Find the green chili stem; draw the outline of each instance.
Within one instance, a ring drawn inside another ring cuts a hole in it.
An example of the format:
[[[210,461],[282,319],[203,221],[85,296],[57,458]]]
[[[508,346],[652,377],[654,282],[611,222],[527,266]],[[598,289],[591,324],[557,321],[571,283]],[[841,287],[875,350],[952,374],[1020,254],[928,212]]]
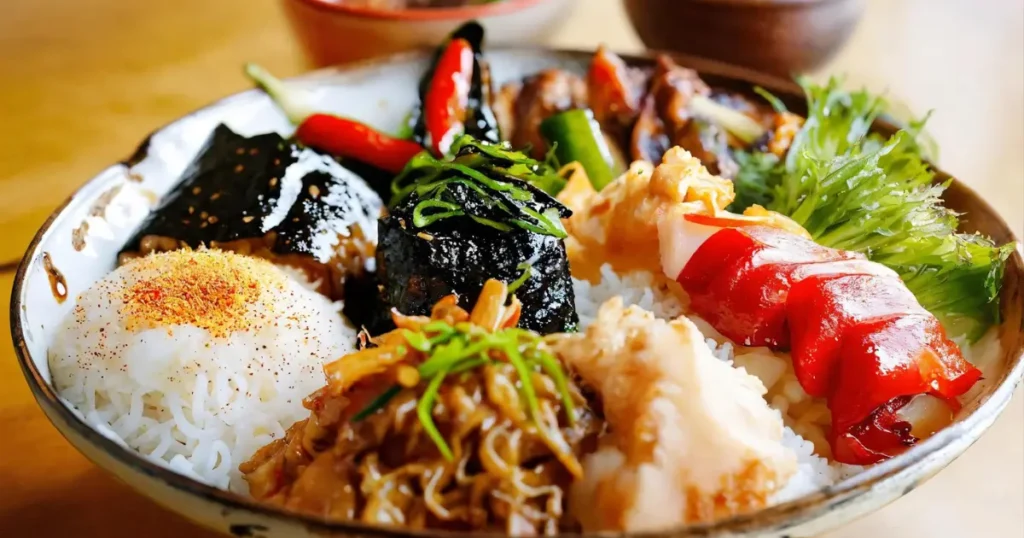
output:
[[[254,63],[246,63],[244,69],[246,76],[267,93],[292,124],[297,125],[301,124],[306,118],[315,112],[296,95],[295,91],[290,88],[282,81],[273,76],[269,71]]]

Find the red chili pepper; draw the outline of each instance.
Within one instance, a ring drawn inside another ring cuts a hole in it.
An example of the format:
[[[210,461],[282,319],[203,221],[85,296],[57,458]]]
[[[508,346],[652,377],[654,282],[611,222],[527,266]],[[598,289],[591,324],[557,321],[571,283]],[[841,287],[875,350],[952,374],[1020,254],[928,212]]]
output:
[[[967,362],[934,316],[923,309],[896,273],[857,254],[822,247],[797,235],[776,228],[745,226],[718,230],[698,247],[677,279],[690,296],[692,309],[730,339],[748,345],[767,345],[779,350],[790,347],[797,379],[809,395],[826,398],[832,414],[832,429],[829,438],[835,460],[846,463],[867,464],[882,461],[916,442],[909,425],[896,413],[916,395],[930,394],[957,406],[956,398],[966,392],[980,377],[980,371]]]
[[[439,157],[447,153],[456,136],[463,132],[474,68],[474,51],[470,43],[464,39],[457,39],[451,41],[441,55],[435,68],[424,102],[425,125],[432,149]]]
[[[300,124],[295,134],[299,141],[311,147],[331,154],[362,161],[389,172],[396,173],[400,172],[413,156],[422,151],[422,147],[414,142],[389,136],[359,122],[326,114],[311,114]]]
[[[360,122],[322,113],[313,113],[286,85],[260,66],[253,64],[246,64],[246,74],[272,98],[292,123],[298,125],[295,137],[301,142],[316,149],[339,156],[361,161],[395,174],[401,171],[412,157],[422,151],[420,145],[412,141],[399,139],[380,132]]]

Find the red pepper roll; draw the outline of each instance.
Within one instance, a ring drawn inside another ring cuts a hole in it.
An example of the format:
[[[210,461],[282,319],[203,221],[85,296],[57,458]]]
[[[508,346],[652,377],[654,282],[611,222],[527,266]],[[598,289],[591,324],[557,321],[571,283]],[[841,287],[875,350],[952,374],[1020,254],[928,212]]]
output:
[[[864,465],[879,462],[915,444],[917,439],[911,435],[912,425],[899,417],[898,411],[913,398],[909,396],[902,396],[893,399],[875,410],[869,417],[845,431],[838,432],[834,429],[828,438],[835,460],[847,463]]]
[[[677,279],[690,296],[692,308],[728,338],[748,346],[764,345],[779,348],[787,347],[789,342],[786,320],[785,305],[794,276],[804,265],[855,259],[860,255],[822,247],[802,237],[765,226],[749,226],[741,228],[726,228],[714,234],[698,248]]]
[[[808,394],[817,397],[825,397],[833,386],[840,349],[847,332],[864,321],[913,314],[930,316],[920,305],[896,274],[885,276],[859,274],[812,275],[795,284],[790,291],[786,315],[789,322],[791,349],[796,375],[801,385]]]
[[[797,380],[809,395],[826,399],[833,416],[830,437],[834,458],[844,463],[869,464],[884,460],[914,443],[910,425],[896,413],[916,395],[931,394],[957,408],[956,398],[966,392],[981,377],[980,371],[967,362],[934,316],[923,309],[896,273],[855,253],[825,248],[791,232],[763,226],[749,226],[740,228],[724,228],[707,238],[694,252],[677,279],[690,297],[692,309],[728,338],[746,345],[766,345],[776,349],[790,348]]]
[[[828,398],[829,407],[832,412],[831,442],[835,458],[845,463],[868,464],[885,460],[915,440],[909,435],[909,426],[899,426],[897,418],[872,415],[885,406],[893,413],[909,401],[908,397],[927,393],[948,400],[963,394],[981,377],[981,372],[964,360],[958,347],[947,338],[944,330],[935,317],[929,314],[905,314],[859,323],[844,331],[833,388]],[[893,435],[901,437],[902,442],[896,443]]]

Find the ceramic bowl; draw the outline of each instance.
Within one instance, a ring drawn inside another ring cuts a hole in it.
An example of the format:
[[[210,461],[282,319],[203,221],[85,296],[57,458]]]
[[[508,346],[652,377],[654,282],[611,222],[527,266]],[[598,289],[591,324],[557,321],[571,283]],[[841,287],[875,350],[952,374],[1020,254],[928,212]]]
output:
[[[804,73],[822,66],[837,53],[852,33],[864,10],[865,0],[624,0],[630,21],[646,46],[653,49],[675,51],[782,74]]]
[[[387,10],[353,7],[344,0],[282,0],[284,11],[296,36],[313,64],[319,66],[335,65],[425,47],[432,47],[441,42],[454,30],[465,22],[477,20],[484,25],[489,46],[543,43],[569,16],[577,0],[506,0],[492,4],[454,8],[428,8],[397,10]]]
[[[289,125],[264,94],[249,90],[213,104],[152,133],[131,156],[99,173],[55,211],[36,235],[17,273],[11,304],[12,335],[23,372],[40,407],[70,443],[98,465],[166,507],[205,526],[238,536],[261,537],[306,536],[446,536],[466,538],[461,534],[400,532],[353,523],[332,522],[290,514],[278,508],[265,506],[243,496],[206,486],[152,463],[88,426],[53,390],[47,362],[47,347],[59,322],[73,306],[74,297],[115,267],[117,252],[146,215],[153,201],[168,191],[215,125],[221,122],[246,135],[276,130],[286,134]],[[705,525],[643,535],[650,538],[696,536],[813,536],[873,510],[905,494],[954,460],[992,424],[1009,400],[1024,371],[1021,317],[1024,268],[1019,245],[1007,267],[1001,305],[1006,319],[1002,336],[1005,353],[953,425],[903,454],[843,482],[803,498],[755,513]],[[317,108],[354,117],[384,129],[397,128],[416,98],[416,83],[428,60],[419,53],[313,73],[294,81],[307,90]],[[496,82],[502,83],[549,66],[584,72],[592,53],[505,49],[488,53]],[[679,62],[698,69],[710,84],[747,92],[755,83],[784,97],[795,111],[802,105],[799,89],[789,82],[693,58],[679,58]],[[952,209],[969,213],[968,228],[988,234],[1000,243],[1017,241],[993,209],[964,185],[955,181],[945,195]],[[633,64],[651,63],[648,57],[626,57]],[[118,507],[109,508],[112,518]]]

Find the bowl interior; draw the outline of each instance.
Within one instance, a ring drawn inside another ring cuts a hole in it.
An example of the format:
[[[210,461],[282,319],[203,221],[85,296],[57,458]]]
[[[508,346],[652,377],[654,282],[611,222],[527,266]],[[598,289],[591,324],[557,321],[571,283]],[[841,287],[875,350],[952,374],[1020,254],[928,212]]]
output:
[[[36,236],[19,270],[12,300],[12,335],[28,380],[38,400],[62,417],[58,427],[91,432],[89,441],[118,460],[140,466],[178,489],[202,493],[225,505],[245,506],[284,518],[288,516],[234,495],[204,487],[147,462],[113,442],[99,437],[54,396],[47,361],[47,347],[58,325],[74,305],[74,298],[114,267],[118,251],[160,197],[170,190],[213,128],[221,121],[245,136],[269,131],[290,132],[290,125],[263,93],[249,90],[218,102],[154,132],[131,157],[102,171],[55,212]],[[788,521],[802,522],[843,503],[848,503],[884,481],[901,477],[904,484],[935,472],[965,449],[992,421],[1008,400],[1022,373],[1021,293],[1024,288],[1024,269],[1019,246],[1007,269],[1002,303],[1006,320],[1002,336],[1004,352],[955,424],[911,451],[816,495],[769,509],[757,517],[738,517],[694,532],[716,530],[745,531]],[[418,78],[427,64],[423,54],[413,54],[336,70],[319,71],[295,80],[317,109],[354,118],[386,130],[396,131],[415,101]],[[489,52],[495,83],[500,84],[551,66],[584,73],[590,53],[508,49]],[[753,84],[768,88],[784,98],[795,111],[804,108],[797,88],[789,82],[700,60],[681,58],[682,63],[699,69],[710,84],[748,92]],[[1008,226],[975,194],[957,182],[946,195],[953,209],[970,212],[969,228],[989,234],[1001,242],[1014,240]],[[343,526],[311,522],[333,530]]]

